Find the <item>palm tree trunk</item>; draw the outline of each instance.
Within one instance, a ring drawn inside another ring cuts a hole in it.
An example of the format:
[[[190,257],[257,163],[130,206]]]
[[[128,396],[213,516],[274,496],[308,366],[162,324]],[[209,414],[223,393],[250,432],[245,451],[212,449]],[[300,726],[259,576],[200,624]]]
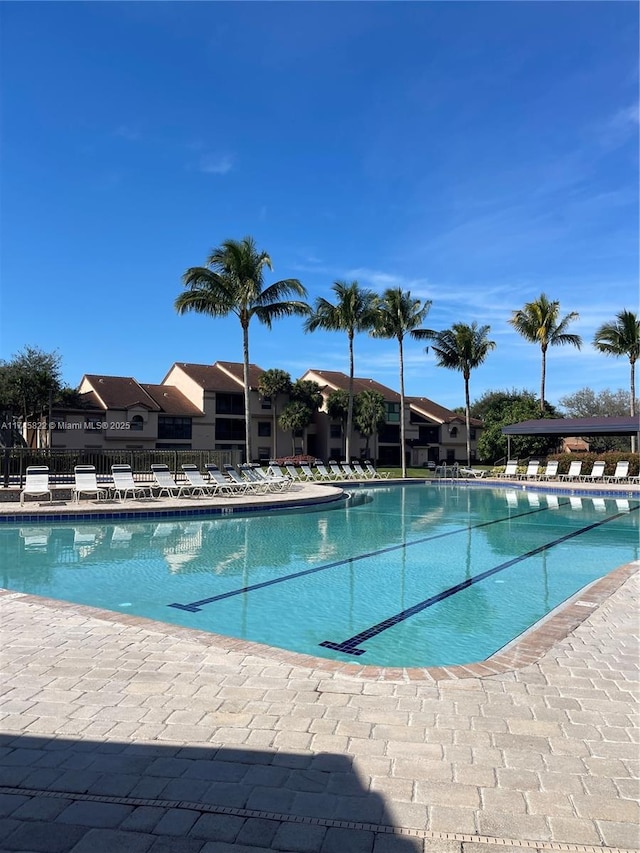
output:
[[[543,345],[542,350],[542,364],[541,375],[540,398],[540,406],[541,414],[544,414],[545,402],[545,390],[546,368],[546,349]]]
[[[250,404],[249,381],[249,350],[248,327],[248,321],[242,323],[243,333],[243,369],[244,391],[245,421],[245,441],[246,463],[252,462],[251,436],[251,421]]]
[[[273,433],[272,439],[273,453],[273,459],[277,459],[277,413],[276,409],[277,399],[277,393],[272,394],[272,413],[273,423],[272,427]]]
[[[635,415],[635,359],[630,359],[631,370],[630,371],[630,413],[633,418]],[[636,452],[636,436],[632,434],[631,441],[631,452]]]
[[[405,435],[405,403],[404,380],[403,351],[402,337],[399,337],[399,354],[400,376],[400,441],[402,478],[406,478],[406,461],[405,446],[406,442]]]
[[[471,464],[470,430],[470,403],[469,380],[469,374],[465,373],[464,375],[465,387],[465,414],[466,436],[467,464],[470,468]]]
[[[351,439],[353,420],[353,390],[354,368],[353,341],[353,334],[349,333],[349,358],[350,362],[348,411],[347,418],[347,427],[345,445],[345,451],[346,461],[349,462],[351,458],[350,447],[351,449]]]

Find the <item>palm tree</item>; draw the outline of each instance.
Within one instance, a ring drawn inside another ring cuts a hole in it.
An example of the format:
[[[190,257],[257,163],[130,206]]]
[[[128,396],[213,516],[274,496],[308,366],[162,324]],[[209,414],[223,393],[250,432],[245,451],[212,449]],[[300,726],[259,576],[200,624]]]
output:
[[[542,354],[542,365],[540,395],[540,411],[544,416],[545,402],[546,355],[549,346],[565,345],[569,344],[580,349],[582,344],[581,336],[566,333],[569,324],[579,317],[578,312],[572,312],[559,320],[560,306],[559,301],[550,301],[543,292],[538,299],[528,303],[521,309],[513,312],[509,322],[518,333],[527,340],[540,345]]]
[[[358,431],[366,437],[365,455],[369,459],[369,442],[372,435],[377,434],[386,421],[386,408],[384,396],[380,392],[370,389],[366,389],[355,396],[355,420]]]
[[[260,377],[258,384],[259,393],[271,399],[272,413],[273,447],[273,459],[277,458],[277,404],[278,396],[282,394],[287,394],[291,392],[292,384],[290,374],[283,370],[275,368],[264,371]]]
[[[354,363],[353,342],[356,332],[370,330],[374,326],[376,295],[371,291],[360,287],[357,281],[350,282],[337,281],[331,286],[338,299],[335,305],[321,297],[317,298],[313,313],[305,322],[305,332],[312,332],[319,329],[330,331],[347,331],[349,346],[349,401],[347,417],[346,448],[346,459],[350,459],[350,448],[353,419],[353,397]]]
[[[437,365],[462,372],[465,385],[465,412],[466,434],[467,464],[471,466],[470,431],[470,405],[469,382],[471,371],[482,364],[491,350],[495,349],[496,343],[486,338],[491,328],[487,325],[479,327],[474,321],[471,325],[460,323],[453,324],[452,328],[439,332],[429,332],[428,337],[434,342],[431,348],[436,355]]]
[[[187,269],[183,276],[183,284],[188,289],[176,298],[175,307],[179,314],[191,311],[217,317],[235,314],[240,322],[243,336],[244,396],[246,435],[246,460],[252,461],[249,394],[249,325],[253,317],[270,328],[274,319],[295,315],[305,315],[311,312],[307,303],[297,300],[288,300],[289,296],[307,297],[306,290],[298,279],[285,279],[264,287],[263,277],[265,268],[272,269],[271,257],[265,252],[257,250],[254,241],[250,236],[240,241],[228,240],[212,251],[204,267],[194,267]]]
[[[635,364],[640,354],[640,320],[638,315],[628,310],[624,309],[616,315],[616,320],[602,325],[595,332],[593,344],[597,350],[608,355],[619,356],[628,356],[630,363],[630,415],[635,417]],[[632,436],[632,452],[635,452],[635,436]]]
[[[405,433],[404,353],[403,348],[404,339],[407,335],[416,340],[429,338],[430,330],[419,328],[430,310],[432,302],[428,300],[423,303],[418,299],[412,298],[409,291],[403,292],[399,287],[387,289],[378,304],[374,329],[371,334],[375,337],[384,338],[396,338],[399,346],[400,390],[400,435],[402,478],[406,477]]]

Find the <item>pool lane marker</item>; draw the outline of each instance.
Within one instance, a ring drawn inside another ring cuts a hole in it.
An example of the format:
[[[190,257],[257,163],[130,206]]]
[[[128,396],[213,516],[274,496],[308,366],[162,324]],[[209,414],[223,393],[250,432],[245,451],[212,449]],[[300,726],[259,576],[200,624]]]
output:
[[[207,598],[186,604],[172,603],[166,606],[190,612],[199,612],[203,606],[232,597],[319,572],[355,562],[416,545],[480,528],[549,510],[548,507],[538,507],[516,514],[470,526],[426,537],[407,543],[403,543],[323,565],[314,567],[251,585],[239,588]],[[565,506],[570,504],[566,501],[559,506]]]
[[[351,655],[359,656],[365,653],[366,649],[358,648],[359,644],[375,636],[439,602],[497,573],[566,541],[581,535],[586,532],[628,514],[625,512],[616,514],[569,533],[559,538],[479,574],[445,590],[396,614],[369,628],[339,643],[328,641],[320,642],[320,646]],[[637,511],[639,507],[634,507],[632,511]]]

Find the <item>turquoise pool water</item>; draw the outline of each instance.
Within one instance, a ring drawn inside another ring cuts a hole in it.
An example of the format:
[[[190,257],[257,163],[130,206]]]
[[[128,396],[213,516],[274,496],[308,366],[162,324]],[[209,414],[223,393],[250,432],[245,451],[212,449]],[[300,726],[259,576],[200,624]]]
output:
[[[94,525],[90,523],[8,526],[0,530],[0,586],[11,589],[133,614],[345,662],[394,666],[427,666],[466,663],[487,658],[580,589],[620,565],[638,558],[638,500],[593,498],[457,486],[410,485],[356,490],[345,507],[235,517]]]

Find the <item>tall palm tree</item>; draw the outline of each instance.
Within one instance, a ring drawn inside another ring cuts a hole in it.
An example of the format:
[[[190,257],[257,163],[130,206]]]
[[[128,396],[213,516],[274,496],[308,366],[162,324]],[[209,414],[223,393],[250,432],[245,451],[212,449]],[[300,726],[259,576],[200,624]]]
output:
[[[452,328],[437,332],[429,332],[428,336],[433,342],[431,349],[435,353],[438,366],[460,371],[463,375],[465,386],[465,412],[466,434],[467,464],[471,466],[470,431],[470,405],[469,382],[471,371],[483,363],[491,350],[495,349],[496,343],[487,338],[490,329],[488,325],[479,327],[474,321],[471,325],[460,323],[453,324]]]
[[[559,320],[560,306],[559,301],[550,301],[543,292],[538,299],[528,303],[521,309],[513,311],[509,322],[520,335],[530,342],[539,344],[542,352],[542,364],[540,394],[540,412],[544,414],[545,404],[546,354],[549,346],[570,345],[580,349],[582,344],[581,336],[565,332],[569,325],[580,316],[577,312],[571,312]]]
[[[337,298],[336,305],[321,297],[317,299],[313,313],[306,319],[304,327],[306,332],[312,332],[318,329],[330,331],[346,331],[349,344],[349,400],[347,418],[346,449],[346,459],[351,459],[350,448],[353,419],[353,406],[354,354],[353,343],[356,332],[369,331],[374,326],[376,295],[371,291],[360,287],[357,281],[349,282],[337,281],[331,286]]]
[[[292,381],[289,373],[283,370],[276,368],[264,371],[261,376],[258,383],[258,387],[261,394],[271,399],[272,414],[273,448],[273,459],[277,458],[277,404],[279,395],[290,394],[292,387]]]
[[[246,444],[246,460],[252,461],[249,392],[249,325],[253,317],[270,328],[274,319],[288,316],[309,314],[310,308],[304,301],[287,299],[291,296],[306,297],[306,290],[298,279],[285,279],[264,287],[264,268],[272,269],[271,257],[265,252],[257,250],[254,240],[250,237],[244,237],[241,241],[225,240],[220,247],[213,249],[204,266],[188,268],[183,276],[183,283],[187,290],[179,295],[175,301],[175,308],[179,314],[191,311],[217,317],[235,314],[240,321],[243,339],[243,367]]]
[[[638,315],[626,309],[624,309],[616,315],[616,320],[602,325],[595,332],[593,343],[594,347],[600,352],[618,357],[626,355],[630,362],[630,415],[635,417],[635,364],[640,354],[640,320]],[[632,451],[635,451],[635,436],[632,436]]]
[[[404,351],[404,339],[408,336],[417,340],[429,338],[430,330],[419,328],[430,310],[432,303],[429,299],[423,303],[418,299],[412,298],[409,291],[403,292],[400,287],[387,289],[378,303],[374,328],[371,333],[374,337],[390,339],[394,338],[398,341],[399,349],[400,393],[401,400],[400,407],[400,437],[402,477],[406,477],[405,435]]]

